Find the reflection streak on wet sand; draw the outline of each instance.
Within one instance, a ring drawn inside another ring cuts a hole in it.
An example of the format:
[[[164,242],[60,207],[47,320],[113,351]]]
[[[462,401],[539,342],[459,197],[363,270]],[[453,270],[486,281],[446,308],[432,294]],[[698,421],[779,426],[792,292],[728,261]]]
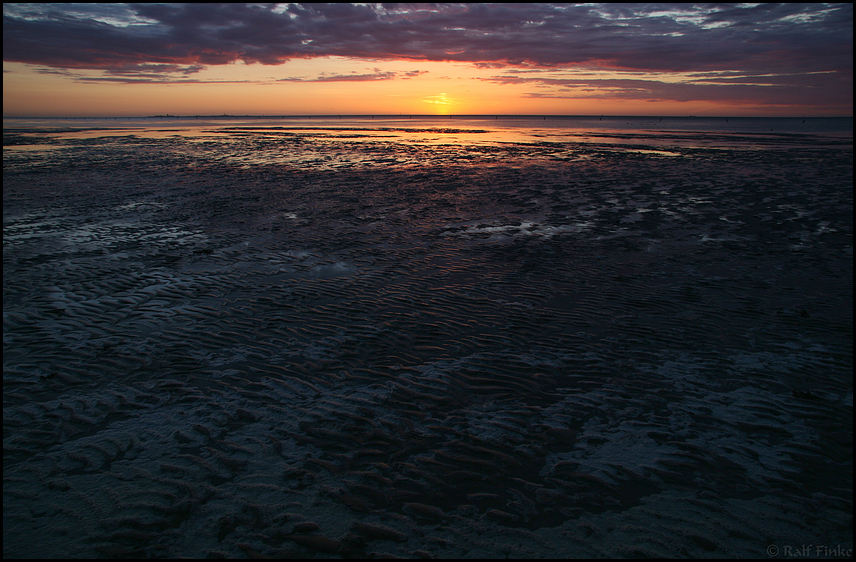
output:
[[[513,142],[485,133],[422,131],[225,131],[189,133],[51,135],[63,150],[4,152],[4,553],[9,556],[437,556],[757,556],[773,541],[833,544],[848,539],[852,500],[852,149],[784,148],[778,140],[761,151],[660,144]]]

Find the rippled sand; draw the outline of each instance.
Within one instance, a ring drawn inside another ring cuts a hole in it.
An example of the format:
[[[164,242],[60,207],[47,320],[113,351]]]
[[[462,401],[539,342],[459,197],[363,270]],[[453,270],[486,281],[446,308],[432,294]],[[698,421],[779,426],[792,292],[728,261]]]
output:
[[[233,131],[200,135],[8,137],[21,149],[4,150],[4,431],[3,540],[5,557],[613,557],[765,557],[807,545],[852,548],[852,145],[817,148],[797,142],[734,148],[649,145],[443,141],[454,133]]]

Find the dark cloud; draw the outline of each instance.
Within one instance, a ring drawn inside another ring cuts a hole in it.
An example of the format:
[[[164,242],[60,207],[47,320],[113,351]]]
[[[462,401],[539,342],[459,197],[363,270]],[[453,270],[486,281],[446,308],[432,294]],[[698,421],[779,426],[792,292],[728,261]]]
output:
[[[484,64],[579,65],[653,71],[688,71],[736,65],[742,70],[774,66],[820,70],[842,70],[852,66],[852,6],[845,4],[710,5],[644,4],[559,5],[543,4],[485,4],[416,6],[398,5],[290,4],[279,10],[268,4],[84,4],[4,4],[4,60],[70,68],[98,68],[119,63],[222,64],[242,60],[248,63],[278,64],[295,57],[338,56],[380,59],[452,60]]]
[[[793,76],[811,72],[832,72],[852,90],[852,6],[848,4],[433,4],[190,4],[4,4],[3,60],[57,69],[104,70],[112,80],[148,71],[137,78],[164,78],[174,71],[180,81],[192,69],[241,61],[275,66],[294,58],[337,56],[371,60],[399,59],[470,62],[481,68],[563,68],[650,72],[691,72],[734,71],[744,74],[776,74]],[[811,84],[820,74],[804,74],[802,84]],[[346,75],[338,79],[358,80]]]
[[[403,77],[406,75],[391,71],[383,72],[377,69],[373,73],[361,74],[325,74],[323,72],[320,76],[313,78],[303,78],[295,77],[278,79],[277,81],[284,82],[356,82],[386,80],[390,80],[399,77]]]
[[[526,75],[516,72],[484,79],[495,83],[533,86],[536,90],[525,93],[525,97],[571,99],[589,98],[686,102],[693,101],[706,101],[751,104],[756,105],[796,105],[826,107],[834,107],[842,111],[852,106],[852,81],[832,71],[826,71],[805,75],[731,75],[719,76],[714,74],[689,80],[675,81],[630,78],[608,79],[594,77],[568,78]]]
[[[205,68],[197,65],[184,67],[178,65],[156,64],[141,64],[103,68],[104,75],[94,76],[77,69],[68,69],[44,67],[35,68],[37,73],[59,75],[83,83],[111,82],[116,83],[180,83],[184,84],[197,83],[203,84],[226,83],[260,83],[255,80],[220,80],[187,78]],[[271,79],[264,83],[287,82],[355,82],[378,81],[397,79],[408,79],[427,73],[419,70],[398,72],[374,70],[374,72],[361,74],[331,74],[323,73],[314,77],[294,77]]]

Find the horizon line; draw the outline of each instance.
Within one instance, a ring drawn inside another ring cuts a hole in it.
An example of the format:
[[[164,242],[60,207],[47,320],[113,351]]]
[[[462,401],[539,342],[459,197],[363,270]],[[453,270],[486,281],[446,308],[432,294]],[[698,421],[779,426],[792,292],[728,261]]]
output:
[[[802,116],[786,115],[771,116],[767,115],[677,115],[655,114],[643,115],[621,114],[504,114],[500,113],[478,114],[448,114],[444,115],[432,114],[368,114],[275,114],[271,115],[261,114],[198,114],[176,115],[166,113],[155,115],[133,115],[87,116],[83,115],[71,116],[12,116],[4,115],[2,119],[85,120],[150,119],[224,119],[232,118],[257,119],[298,119],[321,118],[327,119],[346,118],[392,118],[397,119],[430,118],[446,119],[461,118],[507,119],[520,118],[617,118],[720,119],[738,119],[742,118],[757,119],[813,119],[836,118],[852,118],[853,114],[847,115]]]

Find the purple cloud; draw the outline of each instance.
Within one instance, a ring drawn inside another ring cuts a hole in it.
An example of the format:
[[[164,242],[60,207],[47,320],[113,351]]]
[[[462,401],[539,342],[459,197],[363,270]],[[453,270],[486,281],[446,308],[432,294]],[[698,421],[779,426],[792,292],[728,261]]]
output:
[[[368,60],[458,61],[472,63],[480,68],[559,68],[651,72],[737,72],[741,75],[793,75],[800,84],[843,87],[845,97],[852,97],[852,6],[848,4],[539,4],[219,4],[4,4],[3,60],[57,69],[106,71],[110,79],[187,79],[188,70],[236,62],[276,65],[295,58],[337,56]],[[719,86],[741,86],[738,80],[718,79]],[[366,75],[364,79],[385,79],[377,75]],[[359,80],[344,74],[339,80]]]
[[[315,78],[288,78],[277,80],[278,81],[322,82],[345,81],[372,81],[397,79],[409,79],[426,73],[427,72],[418,70],[401,72],[383,71],[379,68],[375,68],[373,73],[359,74],[322,74]]]
[[[500,84],[533,86],[536,90],[525,93],[525,97],[540,98],[576,99],[582,98],[672,101],[678,102],[699,101],[729,102],[762,105],[778,105],[831,106],[844,109],[852,105],[852,80],[832,71],[823,71],[810,74],[787,74],[709,73],[678,82],[632,78],[605,79],[594,76],[574,77],[555,77],[559,73],[534,70],[522,72],[518,70],[483,80]]]
[[[335,56],[380,59],[403,58],[544,66],[577,65],[653,71],[681,71],[719,69],[732,65],[768,70],[770,66],[818,70],[843,70],[852,66],[852,9],[851,5],[794,4],[753,6],[617,4],[586,5],[510,4],[433,5],[428,7],[334,4],[291,4],[277,10],[268,4],[185,4],[53,4],[4,4],[4,60],[70,68],[102,68],[106,65],[145,63],[215,65],[242,60],[248,63],[277,64],[298,57]]]

